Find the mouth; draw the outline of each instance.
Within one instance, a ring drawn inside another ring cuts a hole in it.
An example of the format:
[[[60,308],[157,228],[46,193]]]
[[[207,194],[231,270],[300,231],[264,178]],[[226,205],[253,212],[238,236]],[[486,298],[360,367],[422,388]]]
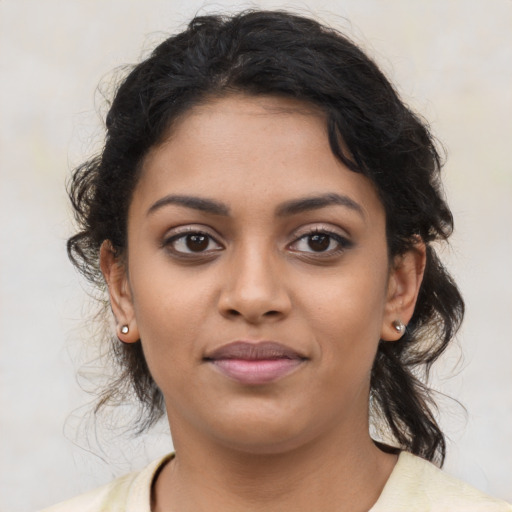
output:
[[[292,373],[308,359],[294,350],[279,343],[267,341],[257,343],[241,341],[237,341],[223,346],[210,353],[203,360],[210,364],[218,371],[227,377],[240,383],[248,385],[260,385],[270,383],[280,379]]]

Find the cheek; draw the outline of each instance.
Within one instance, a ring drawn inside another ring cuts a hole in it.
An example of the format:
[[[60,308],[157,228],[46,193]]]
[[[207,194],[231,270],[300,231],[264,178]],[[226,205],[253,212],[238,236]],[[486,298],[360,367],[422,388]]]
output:
[[[150,370],[159,387],[165,386],[164,382],[170,380],[176,381],[180,374],[183,374],[202,357],[201,346],[198,342],[207,320],[208,313],[212,306],[212,294],[206,281],[202,278],[199,290],[197,280],[185,278],[181,273],[173,273],[167,270],[159,274],[156,267],[151,278],[145,277],[135,265],[131,275],[134,310],[144,352]]]
[[[157,257],[149,255],[144,261],[133,260],[130,264],[130,278],[135,314],[141,334],[159,333],[165,337],[174,332],[197,328],[198,324],[206,313],[211,300],[212,291],[215,285],[213,281],[214,273],[178,267],[171,265],[164,256],[158,255]]]
[[[386,300],[387,273],[364,265],[359,272],[353,271],[345,275],[341,272],[318,284],[307,294],[303,293],[304,302],[301,308],[307,316],[310,330],[325,362],[329,360],[331,365],[355,368],[371,368],[380,336]]]

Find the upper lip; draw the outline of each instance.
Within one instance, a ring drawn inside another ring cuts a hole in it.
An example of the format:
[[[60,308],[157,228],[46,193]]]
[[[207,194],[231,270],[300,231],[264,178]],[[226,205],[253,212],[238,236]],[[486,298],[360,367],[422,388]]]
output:
[[[205,357],[206,360],[237,359],[248,360],[290,359],[305,359],[307,358],[294,350],[280,343],[271,341],[252,342],[244,341],[236,341],[222,346],[208,353]]]

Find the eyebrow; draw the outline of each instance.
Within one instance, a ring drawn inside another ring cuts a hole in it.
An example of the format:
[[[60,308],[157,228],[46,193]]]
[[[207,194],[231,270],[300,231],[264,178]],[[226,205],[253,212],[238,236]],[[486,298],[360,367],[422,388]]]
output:
[[[212,214],[225,216],[229,215],[229,208],[223,203],[210,199],[184,195],[167,195],[154,203],[148,210],[147,215],[151,214],[163,207],[169,205],[178,205]]]
[[[281,217],[295,215],[307,211],[319,209],[333,205],[340,205],[348,208],[356,212],[365,220],[365,215],[362,206],[348,196],[334,193],[321,194],[323,195],[314,196],[288,201],[279,206],[276,211],[276,215]]]
[[[291,200],[281,204],[276,210],[276,216],[281,217],[290,216],[312,210],[320,209],[333,205],[339,205],[344,206],[358,213],[361,217],[365,218],[364,211],[362,207],[355,201],[348,196],[335,193],[328,193],[320,195]],[[215,200],[193,196],[183,195],[167,195],[154,203],[147,211],[147,216],[168,205],[176,205],[197,210],[215,215],[227,216],[231,213],[229,207],[223,203]]]

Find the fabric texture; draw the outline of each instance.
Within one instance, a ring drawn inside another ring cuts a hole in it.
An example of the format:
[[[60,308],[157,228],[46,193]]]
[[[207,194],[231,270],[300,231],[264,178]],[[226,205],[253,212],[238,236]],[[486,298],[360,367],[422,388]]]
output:
[[[489,496],[461,481],[448,475],[432,464],[416,456],[406,452],[401,452],[397,462],[379,498],[369,512],[512,512],[512,505]],[[126,475],[102,487],[46,509],[40,512],[150,512],[152,482],[161,467],[174,456],[172,454],[152,463],[140,472]]]

